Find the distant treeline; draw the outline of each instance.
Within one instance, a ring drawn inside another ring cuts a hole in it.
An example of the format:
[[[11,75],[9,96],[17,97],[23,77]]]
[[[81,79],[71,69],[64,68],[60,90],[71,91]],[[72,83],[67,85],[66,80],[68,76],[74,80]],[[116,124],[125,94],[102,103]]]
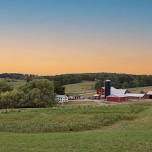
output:
[[[68,74],[53,76],[46,76],[45,78],[49,79],[50,80],[58,81],[63,85],[77,83],[84,81],[95,81],[99,80],[103,81],[107,79],[110,79],[112,81],[112,85],[118,88],[124,88],[139,87],[148,86],[152,86],[152,75],[136,75],[126,74],[108,73],[86,73],[84,74]]]
[[[26,80],[30,78],[28,77],[37,77],[39,76],[29,74],[25,74],[13,73],[2,73],[1,75],[0,73],[0,78],[4,78],[13,79],[22,80]]]
[[[103,81],[107,79],[109,79],[112,81],[112,85],[118,88],[124,88],[139,87],[148,86],[152,86],[152,75],[136,75],[126,74],[108,73],[86,73],[82,74],[67,74],[52,76],[45,76],[41,77],[44,78],[60,83],[62,85],[77,83],[84,81],[92,81],[99,80]],[[3,74],[0,74],[0,78],[6,78],[23,80],[27,80],[33,79],[39,77],[37,78],[42,78],[40,77],[35,75],[11,74],[8,74],[7,73]]]

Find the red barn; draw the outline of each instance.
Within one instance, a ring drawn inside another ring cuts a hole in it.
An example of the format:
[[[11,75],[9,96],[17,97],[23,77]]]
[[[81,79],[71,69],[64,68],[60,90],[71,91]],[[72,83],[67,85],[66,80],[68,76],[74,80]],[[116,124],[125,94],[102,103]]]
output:
[[[104,90],[101,86],[101,88],[97,89],[97,94],[101,96],[102,95],[104,95]]]
[[[105,99],[107,99],[107,101],[116,102],[124,102],[128,101],[128,97],[124,96],[111,96],[113,95],[109,96]]]

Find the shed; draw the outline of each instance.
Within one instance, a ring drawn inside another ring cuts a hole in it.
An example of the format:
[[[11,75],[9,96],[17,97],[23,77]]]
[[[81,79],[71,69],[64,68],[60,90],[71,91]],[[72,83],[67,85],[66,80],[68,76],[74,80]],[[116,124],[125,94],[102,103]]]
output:
[[[56,95],[56,100],[59,104],[60,103],[68,102],[68,97],[65,95]]]
[[[132,93],[126,93],[126,95],[128,98],[129,99],[136,99],[137,100],[144,99],[145,95],[146,94],[142,94]]]

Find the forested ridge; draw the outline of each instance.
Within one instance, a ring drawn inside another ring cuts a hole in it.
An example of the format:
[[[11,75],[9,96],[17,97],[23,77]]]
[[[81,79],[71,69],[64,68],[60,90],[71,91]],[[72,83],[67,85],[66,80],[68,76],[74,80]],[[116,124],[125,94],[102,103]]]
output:
[[[107,79],[109,79],[112,81],[112,85],[118,88],[124,88],[139,87],[148,86],[152,86],[152,75],[139,75],[127,74],[109,73],[90,73],[72,74],[66,74],[51,76],[41,76],[24,74],[12,73],[2,73],[4,74],[0,74],[0,78],[7,78],[11,79],[28,80],[36,78],[44,78],[49,79],[49,80],[58,82],[62,85],[77,83],[79,83],[83,81],[92,81],[99,80],[103,81]]]
[[[126,74],[108,73],[86,73],[82,74],[68,74],[52,76],[46,76],[44,77],[50,80],[58,81],[63,85],[77,83],[84,81],[95,81],[99,80],[103,81],[107,79],[110,79],[112,81],[112,85],[118,88],[124,88],[139,87],[148,86],[152,86],[152,75],[138,75]]]

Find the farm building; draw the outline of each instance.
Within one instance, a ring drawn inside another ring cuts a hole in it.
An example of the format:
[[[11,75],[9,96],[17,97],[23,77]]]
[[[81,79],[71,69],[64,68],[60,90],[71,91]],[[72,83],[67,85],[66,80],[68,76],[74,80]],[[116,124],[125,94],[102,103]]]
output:
[[[56,95],[56,101],[59,103],[63,103],[68,102],[68,97],[65,95]]]
[[[68,96],[68,99],[71,100],[78,100],[83,99],[83,97],[79,95],[72,95]]]
[[[105,87],[103,87],[97,90],[97,94],[95,95],[94,96],[95,99],[101,99],[102,96],[104,96],[107,101],[113,101],[117,102],[128,101],[129,99],[134,100],[147,99],[151,98],[149,99],[152,99],[152,91],[147,92],[147,94],[141,93],[128,93],[128,90],[126,89],[117,89],[113,87],[111,87],[111,82],[110,80],[106,80],[105,83]]]
[[[148,91],[147,94],[148,98],[151,99],[152,99],[152,91]]]
[[[104,99],[104,95],[95,94],[93,97],[93,99],[97,100],[102,99]]]
[[[128,101],[128,97],[124,95],[121,96],[117,95],[119,96],[109,95],[111,96],[107,96],[106,100],[108,101],[115,102],[123,102]]]
[[[107,101],[119,102],[123,102],[128,101],[128,97],[125,95],[127,91],[126,89],[117,89],[113,87],[111,87],[111,94],[110,95],[106,97]]]
[[[100,98],[101,100],[101,96],[99,94],[95,94],[93,97],[93,99],[99,100]]]
[[[111,95],[115,95],[119,94],[124,95],[126,93],[127,93],[128,90],[126,89],[117,89],[113,87],[110,88],[110,93]],[[105,93],[105,87],[101,87],[103,88],[97,90],[97,94],[100,95],[105,95],[104,91]]]
[[[118,96],[122,96],[126,94],[127,93],[127,89],[117,89],[113,87],[111,87],[111,95]]]
[[[137,100],[144,99],[146,98],[146,94],[142,94],[132,93],[128,93],[124,94],[129,98],[127,99],[133,99]]]
[[[129,99],[124,95],[127,93],[127,89],[117,89],[113,87],[111,87],[111,82],[110,80],[106,80],[105,83],[105,87],[100,88],[97,90],[97,94],[95,96],[94,94],[94,99],[100,99],[104,97],[105,97],[107,101],[112,101],[119,102],[126,101]]]
[[[110,95],[115,96],[122,96],[126,93],[127,93],[128,90],[126,89],[117,89],[113,87],[110,87]],[[103,87],[97,90],[97,94],[94,95],[95,100],[96,99],[99,99],[103,97],[104,95],[105,97],[105,87]]]

